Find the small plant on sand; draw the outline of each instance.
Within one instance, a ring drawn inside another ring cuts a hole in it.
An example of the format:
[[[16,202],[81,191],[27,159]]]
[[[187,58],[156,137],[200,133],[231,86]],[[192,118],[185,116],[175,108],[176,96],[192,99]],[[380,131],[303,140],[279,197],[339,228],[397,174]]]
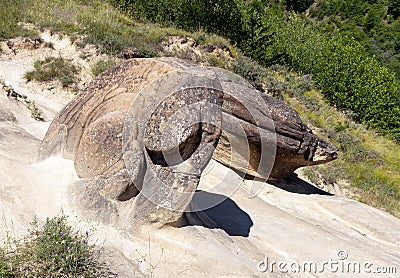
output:
[[[159,265],[164,254],[164,249],[161,249],[161,253],[159,258],[157,262],[155,264],[153,260],[152,262],[151,245],[151,240],[150,235],[149,233],[148,242],[148,254],[142,254],[137,248],[136,250],[137,254],[138,254],[142,261],[146,263],[148,267],[147,277],[154,277],[154,273],[156,269]]]
[[[31,223],[31,230],[29,230],[29,235],[22,240],[14,240],[9,238],[4,248],[0,248],[0,277],[104,277],[102,270],[103,269],[98,259],[98,253],[93,245],[89,245],[89,231],[83,234],[74,230],[67,222],[65,216],[60,216],[47,219],[44,225],[39,225],[36,219]]]
[[[64,88],[74,83],[76,79],[76,75],[79,71],[79,69],[69,61],[66,60],[61,57],[48,57],[43,60],[39,60],[35,61],[33,71],[26,72],[24,77],[28,81],[35,80],[44,82],[45,81],[59,80]]]

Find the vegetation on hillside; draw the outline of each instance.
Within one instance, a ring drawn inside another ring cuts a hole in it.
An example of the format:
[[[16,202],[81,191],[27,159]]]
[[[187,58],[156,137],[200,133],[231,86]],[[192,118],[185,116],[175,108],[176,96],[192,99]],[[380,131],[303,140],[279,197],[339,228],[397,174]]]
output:
[[[35,61],[34,66],[34,70],[25,73],[24,77],[28,81],[35,80],[43,82],[48,81],[56,80],[60,81],[63,87],[67,87],[75,82],[76,76],[79,72],[78,67],[74,65],[69,61],[66,60],[61,57],[48,57],[43,60],[39,60]]]
[[[28,23],[32,23],[38,28],[49,28],[54,32],[60,32],[67,35],[70,35],[72,40],[76,42],[78,46],[83,46],[90,43],[96,45],[102,53],[115,54],[120,54],[127,50],[135,53],[136,57],[152,57],[157,55],[159,48],[159,44],[165,36],[185,34],[183,31],[172,28],[160,28],[151,24],[144,24],[133,21],[106,2],[104,1],[88,0],[84,1],[72,0],[63,1],[59,0],[46,1],[40,0],[0,0],[0,15],[2,20],[0,22],[0,39],[7,39],[15,36],[24,35],[32,35],[36,31],[27,31],[21,22]]]
[[[91,70],[93,75],[96,76],[107,70],[112,67],[115,66],[115,62],[112,60],[101,60],[96,63],[96,64],[92,66]]]
[[[145,1],[137,0],[110,0],[113,4],[137,19],[142,19],[154,22],[160,24],[182,28],[188,31],[192,31],[203,30],[207,32],[214,33],[227,37],[235,41],[239,41],[243,35],[241,29],[241,13],[238,6],[235,1],[217,0],[209,1],[193,0],[195,1],[177,0],[149,0]]]
[[[317,5],[311,6],[309,17],[319,26],[324,30],[328,32],[337,32],[355,38],[366,50],[369,54],[374,55],[386,66],[392,70],[397,74],[397,78],[400,78],[400,0],[377,0],[373,1],[353,0],[330,0],[328,1],[317,1]]]

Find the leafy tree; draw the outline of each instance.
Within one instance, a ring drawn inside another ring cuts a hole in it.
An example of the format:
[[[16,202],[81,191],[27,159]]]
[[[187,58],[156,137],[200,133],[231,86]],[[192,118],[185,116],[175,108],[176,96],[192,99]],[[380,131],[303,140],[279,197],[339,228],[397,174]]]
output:
[[[193,30],[204,29],[207,31],[216,33],[230,38],[235,41],[240,41],[242,34],[242,16],[238,6],[235,1],[229,0],[193,0],[189,1],[185,0],[176,0],[175,3],[175,24],[179,27],[186,29]]]
[[[370,0],[366,1],[358,0],[332,0],[328,1],[322,1],[318,7],[311,8],[310,15],[315,23],[328,32],[337,31],[350,37],[354,37],[357,41],[363,45],[369,55],[376,55],[377,59],[384,65],[388,67],[396,73],[398,79],[400,79],[400,49],[397,42],[400,38],[399,23],[400,0]]]
[[[353,39],[340,35],[333,36],[323,33],[295,14],[291,14],[287,20],[272,16],[267,11],[262,14],[258,13],[251,19],[256,22],[255,37],[248,46],[245,53],[267,66],[277,63],[285,64],[300,72],[311,74],[316,86],[321,89],[331,104],[341,109],[348,109],[354,111],[357,120],[384,133],[390,134],[400,140],[400,82],[396,79],[396,75],[383,65],[374,57],[369,56],[362,45]]]

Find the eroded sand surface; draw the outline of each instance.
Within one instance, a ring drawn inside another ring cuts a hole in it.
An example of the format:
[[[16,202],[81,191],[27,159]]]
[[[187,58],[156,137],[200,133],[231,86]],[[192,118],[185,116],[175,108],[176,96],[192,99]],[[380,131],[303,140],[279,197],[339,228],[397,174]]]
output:
[[[43,55],[43,50],[22,50],[15,54],[3,52],[0,61],[0,78],[5,80],[7,85],[12,85],[16,91],[33,99],[45,115],[46,123],[33,120],[25,106],[14,99],[7,98],[4,90],[0,91],[0,115],[14,115],[15,119],[3,117],[0,122],[0,236],[3,241],[7,231],[14,233],[17,237],[25,234],[35,214],[41,220],[62,213],[69,215],[69,220],[83,229],[91,230],[93,242],[104,245],[104,256],[112,270],[122,277],[220,277],[285,277],[322,276],[313,272],[304,274],[292,273],[291,267],[296,270],[296,263],[314,262],[320,271],[324,262],[333,262],[332,270],[326,264],[323,277],[365,277],[363,270],[364,263],[371,263],[368,269],[375,272],[377,266],[396,267],[398,276],[400,272],[400,220],[384,212],[344,197],[327,195],[312,189],[310,185],[296,178],[285,190],[266,183],[256,197],[249,199],[246,188],[250,188],[250,181],[243,182],[238,175],[213,160],[201,181],[198,198],[213,199],[222,198],[223,203],[205,212],[218,225],[212,228],[200,226],[170,227],[155,230],[150,227],[144,227],[139,232],[131,233],[95,222],[88,222],[76,218],[74,208],[68,207],[66,189],[69,184],[77,180],[72,161],[54,157],[39,163],[35,163],[35,156],[38,145],[45,133],[51,120],[57,112],[73,96],[73,92],[68,92],[36,83],[26,83],[23,79],[24,72],[31,68],[35,60],[51,54],[70,55],[78,60],[79,52],[67,42],[49,36],[47,40],[55,40],[54,49]],[[349,261],[361,264],[361,274],[353,274],[353,265],[348,272],[342,269]],[[225,198],[224,192],[214,190],[217,183],[221,189],[240,185],[235,193]],[[289,273],[280,272],[276,264],[272,273],[270,268],[272,261],[288,263],[280,266]],[[264,272],[259,272],[258,267],[267,256],[269,268]],[[342,261],[339,257],[347,254],[348,258]],[[398,277],[394,273],[382,277]],[[367,277],[376,277],[371,274]]]

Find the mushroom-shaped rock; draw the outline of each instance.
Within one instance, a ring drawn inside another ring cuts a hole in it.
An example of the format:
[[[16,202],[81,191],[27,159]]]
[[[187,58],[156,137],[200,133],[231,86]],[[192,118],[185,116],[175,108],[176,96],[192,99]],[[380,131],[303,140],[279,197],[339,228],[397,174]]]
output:
[[[337,157],[337,149],[317,137],[301,121],[297,113],[284,103],[254,89],[245,80],[230,72],[221,69],[196,66],[186,61],[173,58],[139,59],[127,61],[97,77],[93,82],[64,108],[52,122],[39,150],[39,160],[60,153],[66,158],[73,159],[78,176],[84,181],[73,187],[81,192],[75,201],[83,203],[83,208],[93,211],[109,211],[110,217],[118,217],[121,205],[130,209],[127,217],[144,222],[154,222],[160,225],[177,221],[188,207],[199,182],[202,172],[212,157],[216,160],[245,174],[267,180],[284,179],[297,168],[331,161]]]

